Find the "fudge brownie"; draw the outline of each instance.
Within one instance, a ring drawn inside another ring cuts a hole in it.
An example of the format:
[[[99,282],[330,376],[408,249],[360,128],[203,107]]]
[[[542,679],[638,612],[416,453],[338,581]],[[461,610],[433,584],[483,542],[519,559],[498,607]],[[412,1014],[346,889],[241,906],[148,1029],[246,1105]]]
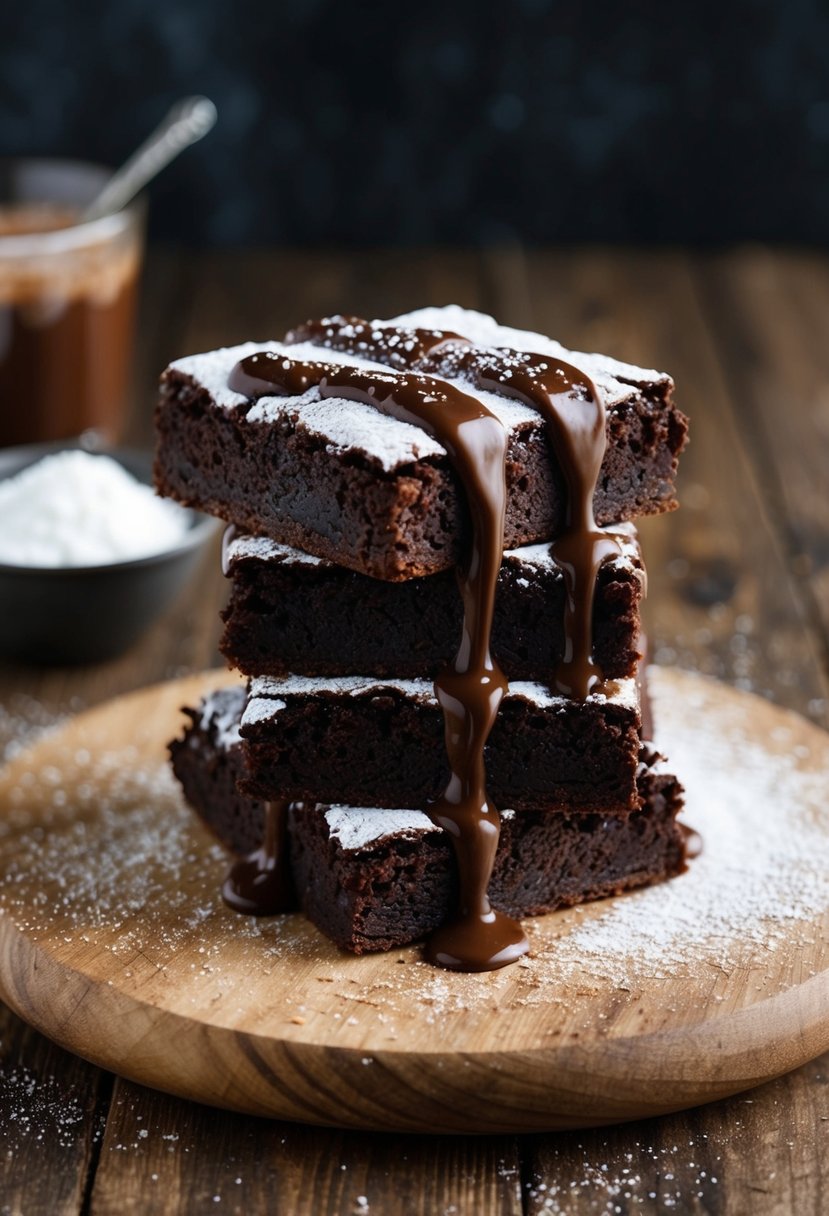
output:
[[[290,811],[291,857],[294,880],[304,912],[338,946],[356,953],[388,950],[422,938],[438,927],[452,910],[456,895],[456,874],[450,839],[423,812],[295,805]],[[488,892],[493,907],[518,919],[614,895],[675,876],[685,867],[684,835],[674,819],[683,802],[679,782],[656,762],[639,777],[641,809],[624,816],[608,816],[588,811],[506,811],[501,813],[501,833]]]
[[[390,949],[427,935],[447,916],[456,896],[456,869],[450,840],[422,811],[294,806],[289,814],[289,838],[294,879],[305,912],[337,945],[357,953]],[[490,887],[492,903],[512,916],[534,915],[653,883],[680,873],[684,863],[683,836],[674,819],[682,804],[682,788],[651,749],[644,749],[637,779],[642,808],[625,816],[605,816],[593,811],[503,812],[501,837]],[[232,687],[212,694],[198,710],[188,710],[191,721],[183,737],[170,744],[174,770],[193,809],[229,850],[243,857],[260,845],[264,822],[264,804],[243,796],[236,785],[245,768],[237,726],[244,705],[244,690]]]
[[[226,627],[219,647],[232,665],[248,675],[340,676],[358,672],[368,676],[429,677],[451,659],[461,634],[462,605],[453,571],[395,583],[370,578],[263,537],[239,535],[225,546],[226,569],[232,581],[231,597],[222,617]],[[565,586],[560,568],[550,557],[549,546],[541,544],[505,552],[497,589],[491,653],[510,679],[537,679],[551,674],[563,657]],[[597,582],[593,619],[593,655],[607,679],[634,676],[638,659],[639,609],[646,579],[634,528],[628,523],[619,526],[623,555],[602,565]]]
[[[325,361],[385,372],[382,365],[307,343],[289,345],[272,343],[244,345],[178,360],[164,372],[156,417],[157,437],[155,480],[159,492],[240,526],[373,577],[397,580],[435,573],[453,566],[465,550],[469,514],[444,448],[419,427],[394,419],[361,402],[322,396],[316,387],[294,397],[272,396],[253,402],[228,388],[228,377],[239,360],[259,350],[283,351],[287,359]],[[687,420],[673,403],[673,383],[668,375],[627,365],[599,355],[573,354],[543,336],[499,326],[489,317],[455,308],[425,310],[384,324],[426,325],[451,330],[482,346],[499,346],[569,358],[591,376],[602,392],[607,414],[607,448],[595,498],[596,520],[603,525],[673,509],[677,459],[687,437]],[[552,539],[564,525],[565,497],[560,470],[551,452],[542,416],[521,401],[463,384],[464,392],[477,397],[501,420],[508,430],[506,548]]]
[[[260,677],[252,680],[240,728],[248,767],[241,787],[253,797],[393,808],[425,804],[439,796],[449,778],[442,713],[429,681],[343,677],[289,677]],[[541,683],[512,682],[486,745],[487,788],[496,806],[523,809],[588,806],[606,813],[624,813],[638,806],[636,783],[640,723],[639,694],[635,679],[611,682],[581,702],[553,694]]]

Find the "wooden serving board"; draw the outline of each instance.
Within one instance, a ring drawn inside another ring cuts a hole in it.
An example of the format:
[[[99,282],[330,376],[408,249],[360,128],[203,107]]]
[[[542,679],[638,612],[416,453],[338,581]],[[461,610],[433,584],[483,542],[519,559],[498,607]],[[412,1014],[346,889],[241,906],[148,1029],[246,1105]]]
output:
[[[0,994],[22,1017],[69,1050],[143,1084],[218,1106],[305,1122],[415,1132],[504,1132],[574,1127],[655,1115],[729,1095],[789,1070],[829,1048],[829,737],[805,721],[752,696],[679,671],[654,671],[658,741],[688,786],[687,821],[703,833],[706,850],[683,877],[647,891],[527,922],[533,954],[516,966],[485,976],[454,975],[424,965],[416,948],[361,959],[341,954],[299,915],[256,921],[227,911],[217,894],[227,860],[183,805],[166,765],[165,743],[181,727],[180,707],[231,676],[214,672],[149,688],[81,715],[16,759],[0,776]]]

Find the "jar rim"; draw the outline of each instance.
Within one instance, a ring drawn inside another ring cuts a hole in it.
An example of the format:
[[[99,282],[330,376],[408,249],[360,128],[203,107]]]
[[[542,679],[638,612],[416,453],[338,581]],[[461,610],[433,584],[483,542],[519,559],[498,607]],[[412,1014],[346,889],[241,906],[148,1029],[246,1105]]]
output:
[[[80,221],[52,231],[0,234],[0,258],[28,258],[68,252],[85,247],[107,244],[143,221],[146,205],[145,197],[142,193],[122,209],[92,220]],[[77,195],[73,200],[57,197],[21,198],[20,202],[67,204],[81,207],[90,201],[114,170],[99,163],[69,158],[31,157],[2,157],[0,161],[0,179],[13,180],[18,171],[50,173],[59,176],[63,171],[68,178],[73,174],[88,181],[91,187],[85,200]],[[0,199],[0,209],[12,201]]]

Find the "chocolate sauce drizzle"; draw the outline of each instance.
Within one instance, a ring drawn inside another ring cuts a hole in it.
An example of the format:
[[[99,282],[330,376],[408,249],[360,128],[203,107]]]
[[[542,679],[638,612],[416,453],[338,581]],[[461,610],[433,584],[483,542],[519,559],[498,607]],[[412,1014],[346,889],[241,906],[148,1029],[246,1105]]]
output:
[[[601,684],[604,676],[593,658],[592,618],[597,576],[603,562],[621,553],[619,537],[595,523],[593,500],[606,448],[606,417],[602,397],[593,380],[584,372],[556,356],[523,352],[505,348],[481,348],[453,332],[374,325],[354,317],[336,317],[307,323],[287,334],[286,343],[310,342],[397,367],[404,367],[454,380],[467,379],[476,387],[520,400],[541,413],[565,483],[565,520],[562,532],[551,546],[551,554],[565,577],[565,653],[553,676],[552,685],[561,695],[584,699]]]
[[[454,662],[435,679],[435,693],[443,712],[450,780],[440,799],[429,808],[430,817],[452,836],[460,870],[459,914],[439,928],[427,944],[427,957],[443,966],[461,970],[488,970],[514,962],[528,947],[519,925],[491,908],[486,894],[500,831],[499,814],[487,797],[484,748],[508,684],[489,653],[496,581],[502,560],[506,498],[507,432],[496,416],[482,403],[450,382],[467,380],[477,388],[516,398],[541,413],[564,479],[565,527],[550,549],[566,580],[565,653],[551,680],[560,694],[585,699],[604,679],[592,655],[593,602],[599,566],[621,550],[618,538],[595,523],[593,499],[606,447],[605,410],[597,385],[583,371],[554,356],[497,348],[480,348],[454,332],[373,325],[357,318],[335,317],[307,324],[287,334],[286,344],[307,342],[387,365],[392,372],[291,359],[277,352],[259,352],[239,362],[230,375],[228,387],[251,399],[274,394],[299,395],[315,384],[322,395],[354,399],[424,429],[442,444],[462,485],[472,520],[473,546],[457,573],[464,609],[462,639]],[[270,821],[263,848],[239,865],[247,867],[231,898],[257,904],[260,878],[280,851]]]
[[[286,847],[288,800],[265,802],[265,819],[262,843],[256,851],[234,862],[222,886],[222,895],[226,904],[236,911],[257,916],[268,916],[293,909],[296,905],[295,896]]]
[[[435,694],[444,714],[445,742],[451,777],[440,798],[428,808],[431,818],[451,836],[458,862],[460,892],[458,914],[441,926],[427,944],[427,958],[447,968],[469,971],[491,970],[511,963],[528,950],[527,940],[519,924],[491,907],[487,891],[500,833],[499,813],[487,796],[484,748],[508,684],[491,655],[490,644],[495,588],[503,554],[506,493],[507,434],[499,419],[478,400],[446,382],[422,375],[293,360],[275,352],[260,352],[243,359],[231,372],[228,387],[251,399],[278,394],[297,395],[316,384],[322,397],[343,397],[362,402],[400,420],[418,425],[444,446],[464,490],[472,522],[472,546],[457,574],[464,607],[462,637],[455,660],[436,677]],[[419,347],[421,356],[445,340],[443,335],[426,333]]]

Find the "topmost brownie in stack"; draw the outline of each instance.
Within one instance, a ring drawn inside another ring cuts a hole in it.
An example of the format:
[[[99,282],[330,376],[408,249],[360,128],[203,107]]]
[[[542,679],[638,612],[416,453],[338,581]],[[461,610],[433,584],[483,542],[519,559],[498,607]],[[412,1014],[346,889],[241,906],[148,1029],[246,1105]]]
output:
[[[341,317],[309,323],[279,342],[239,347],[177,361],[164,375],[158,418],[157,483],[161,491],[234,524],[225,557],[234,584],[222,649],[253,678],[241,726],[247,765],[243,790],[277,808],[290,802],[423,809],[452,836],[458,863],[458,913],[430,942],[430,957],[446,966],[482,969],[511,961],[527,947],[519,926],[489,908],[485,890],[499,836],[497,806],[515,813],[632,815],[642,806],[639,766],[641,723],[637,680],[638,610],[645,576],[635,534],[623,521],[674,507],[673,479],[688,424],[673,403],[671,378],[597,356],[572,354],[542,336],[500,327],[489,317],[449,307],[371,323]],[[264,848],[252,863],[256,881],[279,834],[269,817]]]
[[[252,343],[174,361],[162,379],[156,469],[158,492],[222,518],[244,530],[266,536],[373,577],[395,581],[430,574],[451,567],[461,556],[467,525],[461,494],[443,446],[416,427],[378,413],[368,405],[335,397],[322,398],[315,387],[297,396],[272,396],[256,402],[228,387],[228,377],[238,361],[260,350],[283,351],[293,359],[312,359],[389,370],[377,362],[304,342],[287,347],[274,342]],[[687,420],[673,402],[673,382],[668,375],[624,364],[604,356],[572,353],[541,335],[497,325],[490,317],[454,307],[424,309],[377,325],[431,329],[461,334],[481,346],[546,353],[584,368],[601,392],[607,416],[607,449],[595,495],[596,523],[606,525],[674,509],[677,459],[687,436]],[[519,401],[490,392],[479,392],[481,399],[503,422],[508,431],[506,549],[554,539],[564,523],[564,488],[538,412]]]

